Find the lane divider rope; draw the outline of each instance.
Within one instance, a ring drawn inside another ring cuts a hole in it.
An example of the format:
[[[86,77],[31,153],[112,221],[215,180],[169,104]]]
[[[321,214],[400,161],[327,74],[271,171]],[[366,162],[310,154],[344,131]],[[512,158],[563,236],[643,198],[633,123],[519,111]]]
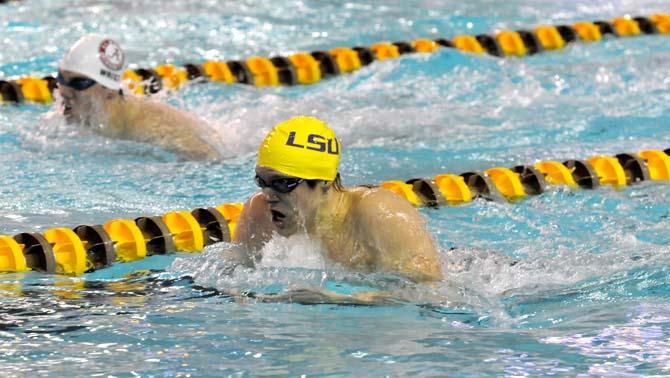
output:
[[[0,272],[20,272],[33,270],[55,274],[76,276],[107,267],[118,261],[125,262],[140,260],[152,255],[176,252],[199,252],[206,246],[220,242],[229,242],[234,239],[238,219],[244,205],[240,203],[226,203],[216,207],[198,208],[191,211],[171,211],[160,216],[142,216],[135,219],[113,219],[102,225],[81,225],[73,228],[55,227],[42,232],[23,232],[12,236],[0,235]],[[649,180],[670,181],[670,148],[663,150],[645,150],[634,153],[623,153],[612,156],[594,156],[585,160],[541,161],[531,165],[519,165],[511,168],[497,167],[458,174],[445,173],[429,178],[415,178],[407,180],[388,180],[377,185],[399,194],[413,205],[434,207],[467,203],[477,198],[499,201],[517,202],[526,197],[543,193],[549,185],[560,185],[575,188],[593,189],[606,185],[618,188]]]
[[[629,37],[647,34],[670,34],[670,14],[658,13],[647,17],[618,17],[609,21],[577,22],[571,25],[542,25],[529,30],[503,30],[490,35],[458,35],[450,39],[416,39],[411,41],[381,42],[369,46],[337,47],[327,51],[299,52],[285,57],[279,56],[270,58],[254,56],[244,60],[224,61],[207,61],[202,64],[187,63],[182,66],[165,64],[150,68],[140,68],[126,71],[124,77],[129,83],[130,89],[137,94],[151,95],[165,89],[175,90],[180,88],[186,83],[194,80],[244,84],[257,86],[300,85],[314,84],[326,78],[353,72],[378,60],[394,59],[408,53],[431,53],[441,48],[455,48],[472,54],[487,54],[498,57],[521,57],[542,52],[561,49],[574,42],[595,42],[607,37]],[[53,101],[52,93],[56,86],[55,76],[32,76],[11,80],[0,80],[0,103],[19,103],[23,102],[48,103]]]

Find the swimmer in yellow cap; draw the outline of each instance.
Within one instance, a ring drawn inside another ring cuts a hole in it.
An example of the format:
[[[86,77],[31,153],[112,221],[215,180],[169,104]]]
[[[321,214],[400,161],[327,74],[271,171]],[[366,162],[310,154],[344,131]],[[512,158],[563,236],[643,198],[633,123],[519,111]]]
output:
[[[304,232],[322,245],[326,258],[354,270],[364,272],[388,272],[398,274],[418,282],[439,280],[443,278],[438,253],[420,215],[406,200],[386,189],[362,187],[344,188],[341,183],[338,169],[341,153],[341,146],[334,133],[323,121],[313,117],[299,116],[280,123],[271,130],[259,148],[255,180],[262,190],[250,198],[238,220],[235,241],[241,244],[248,262],[252,263],[261,259],[262,248],[275,234],[285,237]]]
[[[57,79],[59,92],[62,99],[62,110],[67,121],[90,127],[99,133],[111,138],[128,139],[154,144],[172,151],[183,157],[191,159],[212,159],[220,155],[202,134],[206,131],[203,124],[193,117],[167,105],[130,96],[123,96],[121,89],[122,78],[126,65],[125,55],[121,48],[113,39],[95,34],[90,34],[83,37],[74,44],[61,62]]]

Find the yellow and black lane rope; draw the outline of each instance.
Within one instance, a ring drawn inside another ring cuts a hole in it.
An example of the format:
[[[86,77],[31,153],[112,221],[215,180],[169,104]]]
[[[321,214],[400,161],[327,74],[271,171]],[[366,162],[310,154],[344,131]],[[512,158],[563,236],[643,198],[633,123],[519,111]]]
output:
[[[73,228],[55,227],[42,232],[23,232],[12,236],[0,235],[0,272],[19,272],[33,270],[56,274],[79,276],[86,272],[104,268],[118,261],[135,261],[151,255],[175,252],[196,252],[213,243],[231,241],[235,236],[237,221],[244,205],[240,203],[226,203],[215,207],[199,208],[189,211],[172,211],[159,216],[144,216],[134,219],[113,219],[102,225],[81,225]],[[495,167],[479,172],[467,172],[459,174],[442,173],[431,178],[418,178],[402,181],[385,181],[378,185],[400,195],[415,206],[459,205],[480,197],[494,200],[515,202],[525,197],[543,193],[548,185],[560,185],[576,188],[594,189],[605,184],[618,188],[648,180],[670,180],[670,149],[664,150],[645,150],[634,153],[624,153],[613,156],[594,156],[585,160],[541,161],[531,165],[521,165],[510,168]]]
[[[619,188],[639,182],[653,180],[670,180],[670,149],[663,150],[645,150],[634,153],[623,153],[612,156],[594,156],[584,160],[573,159],[562,162],[554,161],[541,161],[531,165],[521,165],[509,168],[505,167],[493,167],[480,172],[467,172],[460,174],[440,174],[430,178],[416,178],[404,181],[393,180],[384,182],[379,185],[395,192],[416,206],[435,206],[459,204],[469,202],[478,197],[482,197],[494,200],[515,202],[528,196],[542,194],[548,185],[563,185],[572,188],[594,189],[598,187],[607,185]]]
[[[405,54],[416,53],[430,53],[442,48],[455,48],[472,54],[487,54],[498,57],[521,57],[541,52],[561,49],[573,42],[595,42],[607,37],[627,37],[648,34],[670,34],[670,14],[657,13],[647,17],[619,17],[608,21],[578,22],[571,25],[542,25],[529,30],[499,31],[494,34],[458,35],[450,39],[417,39],[409,41],[375,43],[370,46],[337,47],[327,51],[299,52],[286,57],[280,56],[270,58],[254,56],[245,60],[223,61],[207,61],[201,64],[186,64],[182,66],[166,64],[151,68],[142,68],[125,71],[124,79],[129,80],[131,89],[136,93],[149,95],[165,89],[178,89],[191,80],[206,80],[231,84],[235,83],[259,86],[306,85],[318,82],[322,79],[355,71],[377,60],[393,59]],[[53,76],[39,77],[30,76],[14,80],[0,80],[0,102],[15,103],[26,101],[41,103],[49,103],[53,100],[52,93],[57,84]]]
[[[102,225],[81,225],[73,228],[55,227],[42,232],[24,232],[12,236],[0,235],[0,272],[18,272],[34,270],[50,273],[78,276],[86,272],[104,268],[117,261],[125,262],[139,260],[151,255],[172,252],[200,252],[205,246],[218,242],[231,241],[235,234],[237,219],[244,205],[239,203],[227,203],[215,207],[195,209],[191,211],[172,211],[159,216],[142,216],[133,220],[125,219],[117,219],[111,220]]]

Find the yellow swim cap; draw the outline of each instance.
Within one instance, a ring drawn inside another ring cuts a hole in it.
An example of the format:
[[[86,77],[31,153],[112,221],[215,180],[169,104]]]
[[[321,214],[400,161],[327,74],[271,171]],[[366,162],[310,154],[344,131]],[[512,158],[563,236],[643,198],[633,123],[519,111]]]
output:
[[[333,130],[328,127],[324,122],[314,117],[304,116],[296,116],[278,124],[271,130],[263,141],[259,149],[257,165],[273,169],[284,174],[305,179],[314,179],[331,181],[336,178],[340,157],[340,145]]]

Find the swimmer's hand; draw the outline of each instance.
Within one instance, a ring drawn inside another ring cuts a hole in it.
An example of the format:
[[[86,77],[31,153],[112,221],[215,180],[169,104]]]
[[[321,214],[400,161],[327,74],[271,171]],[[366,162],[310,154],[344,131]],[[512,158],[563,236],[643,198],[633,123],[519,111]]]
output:
[[[365,306],[398,304],[402,301],[392,297],[390,293],[386,292],[361,292],[348,295],[340,294],[330,291],[322,289],[315,290],[305,289],[298,289],[279,294],[257,294],[250,297],[262,302],[286,302],[302,304],[329,304],[352,305],[367,305]]]

